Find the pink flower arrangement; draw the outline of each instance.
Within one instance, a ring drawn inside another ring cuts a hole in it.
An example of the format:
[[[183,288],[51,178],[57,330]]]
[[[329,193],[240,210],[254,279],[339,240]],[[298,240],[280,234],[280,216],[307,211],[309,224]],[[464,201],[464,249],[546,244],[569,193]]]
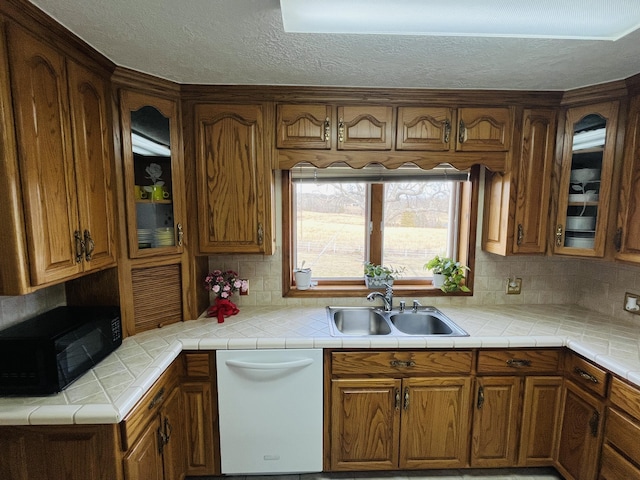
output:
[[[219,270],[215,270],[205,276],[205,288],[210,291],[216,294],[218,298],[228,299],[230,297],[237,291],[247,289],[246,280],[238,279],[238,273],[231,270],[223,271]]]

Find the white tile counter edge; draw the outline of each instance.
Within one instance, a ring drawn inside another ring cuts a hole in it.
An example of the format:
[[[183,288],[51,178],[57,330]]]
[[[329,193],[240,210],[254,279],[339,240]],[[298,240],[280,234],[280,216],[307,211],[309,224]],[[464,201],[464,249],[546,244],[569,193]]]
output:
[[[607,317],[575,306],[565,305],[529,306],[461,307],[439,307],[443,312],[469,333],[468,337],[330,337],[324,308],[244,307],[242,312],[220,324],[214,319],[203,318],[166,327],[127,338],[119,349],[60,394],[43,397],[0,397],[0,425],[114,424],[123,420],[150,387],[183,350],[254,349],[283,348],[461,348],[567,347],[636,385],[640,386],[640,326],[635,322]]]

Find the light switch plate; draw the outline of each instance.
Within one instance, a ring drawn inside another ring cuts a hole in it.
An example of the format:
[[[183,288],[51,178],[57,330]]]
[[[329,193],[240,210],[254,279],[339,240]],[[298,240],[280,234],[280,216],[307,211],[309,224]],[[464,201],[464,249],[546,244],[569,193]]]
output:
[[[506,291],[507,294],[521,294],[522,280],[521,278],[507,278]]]

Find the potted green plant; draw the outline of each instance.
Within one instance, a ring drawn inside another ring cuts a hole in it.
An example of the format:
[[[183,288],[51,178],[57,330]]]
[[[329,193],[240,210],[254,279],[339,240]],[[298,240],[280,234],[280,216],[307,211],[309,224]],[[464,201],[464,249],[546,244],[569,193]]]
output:
[[[370,262],[366,262],[364,265],[364,273],[366,286],[371,289],[380,288],[384,288],[386,284],[392,285],[395,278],[401,275],[404,269],[397,268],[374,264]]]
[[[424,265],[424,269],[433,271],[433,282],[434,286],[439,287],[443,292],[448,293],[460,291],[467,292],[471,291],[463,282],[465,278],[465,273],[469,268],[450,258],[436,255]]]

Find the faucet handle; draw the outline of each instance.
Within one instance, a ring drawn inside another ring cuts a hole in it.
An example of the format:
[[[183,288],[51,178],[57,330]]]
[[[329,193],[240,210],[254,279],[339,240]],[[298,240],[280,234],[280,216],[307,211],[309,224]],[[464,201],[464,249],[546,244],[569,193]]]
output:
[[[413,307],[412,309],[414,313],[417,312],[418,308],[418,306],[422,306],[420,302],[419,301],[414,299],[413,302]]]
[[[402,299],[399,303],[399,305],[400,313],[404,313],[406,304],[407,303],[403,300]]]

